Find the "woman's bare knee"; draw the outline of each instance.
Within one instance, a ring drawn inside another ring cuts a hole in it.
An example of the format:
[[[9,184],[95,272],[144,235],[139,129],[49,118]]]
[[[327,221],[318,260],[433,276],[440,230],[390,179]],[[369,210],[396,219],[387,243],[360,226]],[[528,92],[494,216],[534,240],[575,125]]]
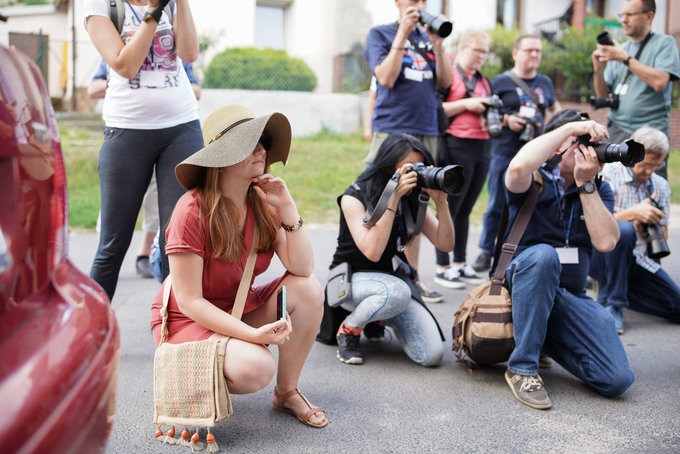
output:
[[[276,371],[276,364],[270,351],[262,345],[253,344],[235,339],[231,339],[227,346],[227,351],[225,356],[224,373],[227,378],[230,392],[236,394],[243,394],[255,392],[267,386],[271,381]]]

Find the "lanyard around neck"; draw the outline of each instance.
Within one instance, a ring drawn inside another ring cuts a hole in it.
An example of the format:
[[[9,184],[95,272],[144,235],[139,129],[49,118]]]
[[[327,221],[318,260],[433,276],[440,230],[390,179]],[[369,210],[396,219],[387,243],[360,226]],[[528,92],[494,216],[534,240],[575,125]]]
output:
[[[560,197],[555,177],[552,180],[556,196],[556,200],[560,223],[561,223],[565,234],[565,247],[569,248],[569,240],[571,228],[572,223],[574,214],[575,206],[575,201],[572,202],[571,206],[569,219],[566,226],[564,224],[564,220],[562,216],[562,209]],[[566,191],[565,193],[564,200],[566,204]]]
[[[152,65],[152,69],[153,69],[154,57],[154,49],[155,33],[153,38],[152,36],[152,41],[150,47],[149,53]],[[139,25],[141,25],[142,21],[141,20],[130,3],[129,0],[125,0],[135,18],[137,19]]]

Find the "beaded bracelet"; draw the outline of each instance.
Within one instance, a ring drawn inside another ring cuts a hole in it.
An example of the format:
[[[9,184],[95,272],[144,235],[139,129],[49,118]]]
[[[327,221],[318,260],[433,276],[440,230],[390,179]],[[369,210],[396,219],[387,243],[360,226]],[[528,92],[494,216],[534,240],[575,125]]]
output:
[[[285,224],[282,220],[280,223],[281,227],[286,231],[289,232],[298,231],[303,224],[303,219],[300,217],[298,221],[297,221],[292,225]]]

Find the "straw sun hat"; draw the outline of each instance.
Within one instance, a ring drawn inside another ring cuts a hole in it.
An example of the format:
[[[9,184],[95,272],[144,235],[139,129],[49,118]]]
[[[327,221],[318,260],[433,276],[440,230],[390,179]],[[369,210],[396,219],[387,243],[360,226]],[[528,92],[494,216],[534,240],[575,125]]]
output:
[[[283,114],[277,113],[257,117],[246,107],[239,105],[228,105],[213,112],[206,120],[202,129],[205,146],[176,166],[175,170],[176,176],[181,185],[188,190],[197,186],[208,167],[220,168],[233,165],[243,161],[252,154],[259,140],[263,133],[271,138],[271,147],[267,154],[267,165],[280,161],[285,165],[287,160],[291,141],[291,130],[289,122]]]

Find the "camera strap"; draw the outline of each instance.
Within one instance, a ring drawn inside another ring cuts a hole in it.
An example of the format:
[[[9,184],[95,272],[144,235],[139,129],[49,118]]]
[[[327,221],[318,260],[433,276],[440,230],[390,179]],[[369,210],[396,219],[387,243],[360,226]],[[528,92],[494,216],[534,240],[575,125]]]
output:
[[[400,177],[400,172],[397,170],[387,183],[375,207],[375,208],[367,210],[365,217],[362,222],[367,228],[373,227],[384,213],[393,197]]]
[[[462,79],[466,88],[466,94],[464,98],[468,98],[474,97],[474,90],[479,80],[487,95],[488,97],[492,94],[489,86],[486,77],[482,75],[479,71],[475,71],[475,72],[471,81],[469,81],[464,71],[460,65],[456,62],[455,66],[461,76]]]
[[[419,46],[413,38],[412,36],[409,36],[408,39],[415,51],[424,58],[430,67],[432,71],[433,75],[433,81],[436,86],[437,81],[435,65],[424,50],[421,48]]]
[[[650,31],[642,42],[634,58],[639,61],[639,57],[640,57],[644,48],[651,38],[653,34],[654,33]],[[629,67],[626,68],[628,68],[625,76],[619,86],[620,87],[622,87],[626,82],[628,78],[631,74],[632,73]],[[619,93],[618,92],[614,94],[616,94],[618,97]]]
[[[527,84],[527,83],[512,72],[512,69],[505,72],[506,76],[512,80],[518,87],[520,87],[536,106],[536,107],[540,108],[539,101],[536,95]]]
[[[368,209],[365,217],[362,222],[368,228],[373,227],[386,211],[389,204],[393,197],[401,174],[397,170],[386,185],[374,209]],[[421,232],[423,227],[429,200],[429,195],[422,190],[418,197],[418,211],[414,218],[407,204],[401,204],[407,235],[409,238]]]

